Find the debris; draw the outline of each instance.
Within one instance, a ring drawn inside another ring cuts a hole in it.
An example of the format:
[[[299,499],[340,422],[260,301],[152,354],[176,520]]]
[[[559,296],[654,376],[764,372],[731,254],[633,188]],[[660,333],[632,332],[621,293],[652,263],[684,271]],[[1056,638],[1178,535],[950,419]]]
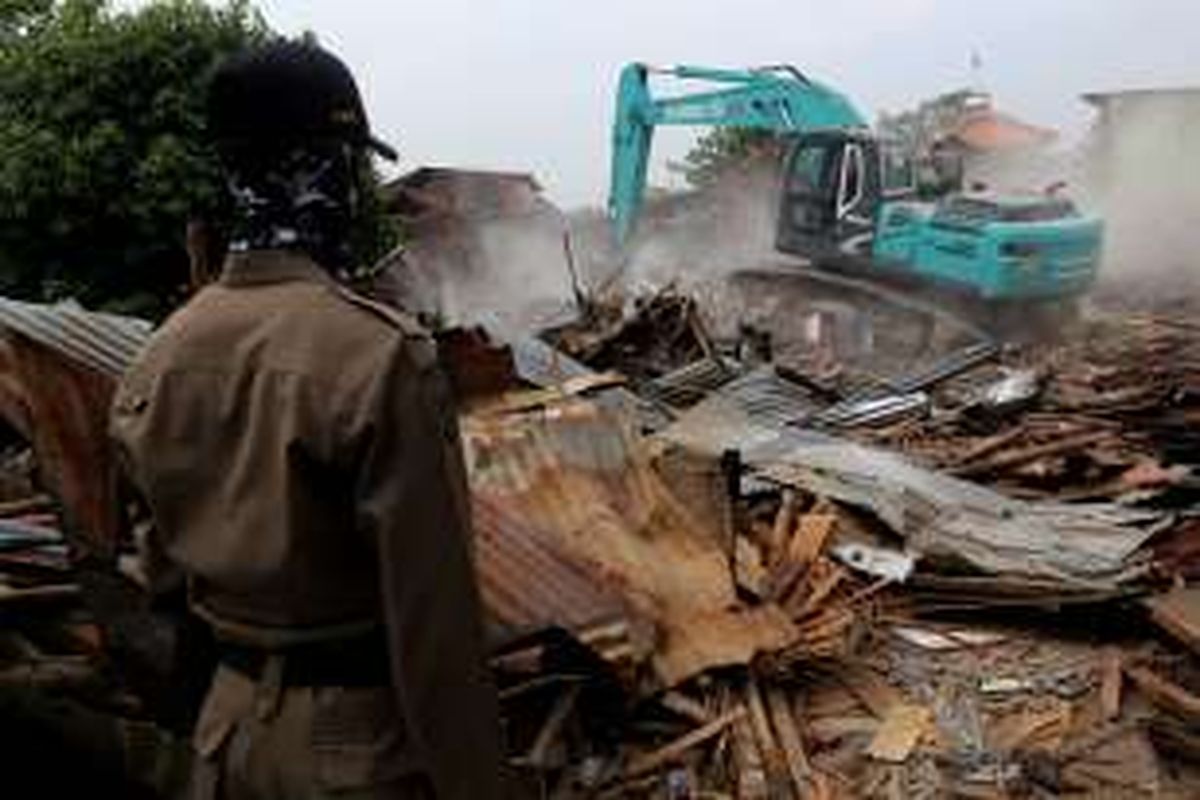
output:
[[[532,746],[524,758],[524,763],[534,767],[543,768],[549,766],[548,754],[560,734],[562,727],[572,712],[582,688],[577,684],[568,687],[560,694],[547,717]]]
[[[984,387],[974,407],[986,411],[989,415],[1005,416],[1028,408],[1037,398],[1041,390],[1041,374],[1035,369],[1005,370],[1002,378]]]
[[[1148,601],[1152,620],[1195,652],[1200,655],[1200,587],[1173,590]]]
[[[745,707],[739,706],[671,743],[653,752],[647,754],[630,763],[623,773],[626,780],[652,772],[667,764],[671,763],[689,750],[722,733],[727,727],[740,721],[747,715]]]
[[[844,401],[812,416],[803,422],[818,427],[845,428],[859,426],[885,426],[906,418],[927,413],[930,405],[930,397],[922,391],[907,394],[853,401]]]
[[[786,360],[788,342],[765,334],[753,347],[701,314],[699,301],[670,286],[638,300],[598,299],[587,319],[537,339],[495,345],[480,331],[443,333],[442,351],[455,367],[476,537],[474,550],[512,761],[537,779],[547,797],[759,797],[1117,795],[1188,787],[1181,763],[1200,758],[1192,727],[1200,721],[1200,632],[1186,580],[1200,577],[1193,469],[1200,415],[1200,330],[1151,318],[1109,320],[1078,340],[1041,348],[953,347],[951,355],[889,375],[846,364]],[[35,481],[44,449],[5,450],[0,437],[0,604],[21,630],[0,632],[0,676],[81,692],[103,679],[108,636],[68,634],[81,585],[57,506]],[[35,397],[25,390],[0,394],[0,411],[22,425],[25,406],[2,397]],[[1165,637],[1137,627],[1140,596]],[[68,504],[107,502],[94,485]]]
[[[784,648],[797,638],[797,631],[781,609],[772,606],[740,607],[714,522],[694,517],[651,468],[648,456],[630,435],[627,421],[587,404],[567,400],[546,410],[515,414],[468,416],[463,428],[474,497],[507,513],[554,552],[557,559],[580,571],[598,576],[639,617],[656,627],[654,663],[664,686],[673,686],[711,667],[748,663],[756,653]],[[528,572],[518,579],[535,586],[543,575]]]
[[[904,583],[912,573],[915,565],[912,557],[900,551],[872,547],[861,543],[848,543],[834,546],[831,551],[842,563],[854,569],[898,583]]]
[[[972,464],[957,468],[952,472],[961,477],[976,476],[1018,467],[1041,459],[1045,459],[1085,448],[1111,438],[1112,434],[1108,431],[1093,431],[1056,441],[1029,447],[1021,450],[1005,452],[986,460],[975,460]]]
[[[1182,717],[1193,724],[1200,724],[1200,697],[1171,682],[1145,667],[1127,667],[1125,673],[1137,688],[1141,692],[1156,705]]]
[[[785,691],[777,686],[767,690],[766,699],[770,715],[772,726],[778,735],[779,744],[786,758],[786,764],[798,797],[803,798],[810,794],[812,775],[812,770],[797,727],[793,708]]]
[[[1123,659],[1121,651],[1116,646],[1108,646],[1103,649],[1101,659],[1101,684],[1100,699],[1103,716],[1106,721],[1111,721],[1120,717],[1121,703]]]
[[[900,703],[893,705],[867,749],[867,755],[877,760],[892,763],[900,763],[908,759],[922,737],[931,731],[933,715],[928,707]]]

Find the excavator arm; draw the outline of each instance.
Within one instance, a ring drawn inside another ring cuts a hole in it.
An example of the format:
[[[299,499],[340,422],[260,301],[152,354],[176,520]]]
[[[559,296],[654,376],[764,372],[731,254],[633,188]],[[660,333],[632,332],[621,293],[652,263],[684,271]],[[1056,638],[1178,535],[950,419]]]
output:
[[[866,121],[843,94],[808,78],[794,68],[785,66],[742,70],[728,70],[691,66],[656,68],[637,63],[627,65],[621,73],[613,131],[613,144],[608,212],[617,244],[624,247],[632,234],[641,211],[644,198],[653,132],[658,125],[683,125],[741,127],[795,133],[844,128],[866,128]],[[648,79],[652,74],[705,83],[709,86],[697,92],[656,99],[651,92]]]

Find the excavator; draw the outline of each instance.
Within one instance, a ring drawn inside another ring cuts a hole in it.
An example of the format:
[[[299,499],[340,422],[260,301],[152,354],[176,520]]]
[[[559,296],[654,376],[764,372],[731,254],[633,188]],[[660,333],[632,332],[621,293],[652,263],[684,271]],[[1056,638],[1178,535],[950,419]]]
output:
[[[839,289],[840,297],[862,297],[934,316],[952,314],[983,335],[1004,339],[1036,318],[1055,320],[1095,282],[1102,238],[1102,220],[1083,213],[1056,191],[1007,196],[987,193],[951,194],[931,202],[916,200],[912,157],[875,134],[847,96],[787,65],[738,70],[690,66],[654,68],[636,62],[622,68],[616,104],[608,213],[615,242],[628,253],[643,209],[653,134],[657,126],[726,126],[772,131],[789,140],[779,180],[774,249],[787,258],[770,269],[808,277],[803,293],[813,294],[812,281]],[[659,97],[650,89],[652,77],[656,86],[669,78],[702,88]]]

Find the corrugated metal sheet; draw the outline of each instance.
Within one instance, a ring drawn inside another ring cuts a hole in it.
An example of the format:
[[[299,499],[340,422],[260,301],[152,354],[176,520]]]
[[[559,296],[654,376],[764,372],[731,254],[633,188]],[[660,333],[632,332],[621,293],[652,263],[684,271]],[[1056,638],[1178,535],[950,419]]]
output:
[[[492,562],[482,578],[485,595],[499,606],[492,612],[527,621],[547,618],[547,612],[584,620],[591,593],[619,597],[635,627],[654,631],[652,661],[661,679],[669,685],[712,667],[746,663],[757,653],[784,647],[797,636],[793,624],[775,606],[740,607],[716,520],[700,518],[662,480],[630,431],[631,420],[584,401],[566,401],[526,414],[468,418],[463,427],[476,509],[484,509],[475,523]],[[553,566],[543,572],[535,567],[539,563]]]
[[[534,629],[557,627],[575,631],[625,618],[626,609],[618,594],[603,584],[599,577],[566,560],[553,546],[548,536],[494,498],[476,493],[472,502],[475,537],[475,558],[480,587],[489,623],[502,636],[512,636]]]
[[[0,327],[16,332],[71,359],[75,362],[110,375],[120,375],[133,360],[150,337],[152,326],[148,321],[131,317],[88,311],[71,301],[49,305],[26,302],[0,297]]]
[[[947,559],[974,567],[983,574],[1028,576],[1059,583],[1065,590],[1116,590],[1120,583],[1139,572],[1138,549],[1153,535],[1158,515],[1107,505],[1088,506],[1028,503],[1003,496],[992,489],[919,467],[896,454],[795,427],[795,406],[779,405],[779,397],[763,387],[736,382],[717,391],[660,435],[667,441],[711,455],[735,448],[758,475],[870,510],[906,540],[909,550],[931,559]]]
[[[42,480],[62,504],[67,531],[72,535],[88,539],[87,551],[96,555],[115,551],[117,532],[114,459],[107,438],[108,411],[116,381],[114,374],[87,365],[87,360],[73,358],[62,349],[19,334],[0,324],[0,415],[32,443]],[[38,324],[47,323],[50,317],[38,318]]]

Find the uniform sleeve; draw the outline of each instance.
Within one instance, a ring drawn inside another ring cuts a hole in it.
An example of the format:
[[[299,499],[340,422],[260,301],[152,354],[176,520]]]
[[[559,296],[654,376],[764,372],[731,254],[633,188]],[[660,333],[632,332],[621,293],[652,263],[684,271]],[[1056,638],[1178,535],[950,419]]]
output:
[[[119,516],[118,525],[121,531],[132,535],[135,551],[132,559],[118,561],[118,567],[123,574],[154,595],[163,595],[177,590],[184,585],[184,572],[168,558],[161,535],[148,506],[145,490],[138,480],[134,461],[125,438],[137,424],[143,408],[123,385],[117,391],[109,417],[109,441],[113,456],[115,476],[115,495]]]
[[[415,753],[427,766],[439,800],[480,800],[500,797],[500,750],[497,699],[485,661],[480,603],[469,549],[470,525],[466,483],[455,412],[430,339],[410,336],[397,341],[363,402],[361,462],[357,484],[357,516],[360,529],[377,545],[381,566],[381,586],[394,681]]]

